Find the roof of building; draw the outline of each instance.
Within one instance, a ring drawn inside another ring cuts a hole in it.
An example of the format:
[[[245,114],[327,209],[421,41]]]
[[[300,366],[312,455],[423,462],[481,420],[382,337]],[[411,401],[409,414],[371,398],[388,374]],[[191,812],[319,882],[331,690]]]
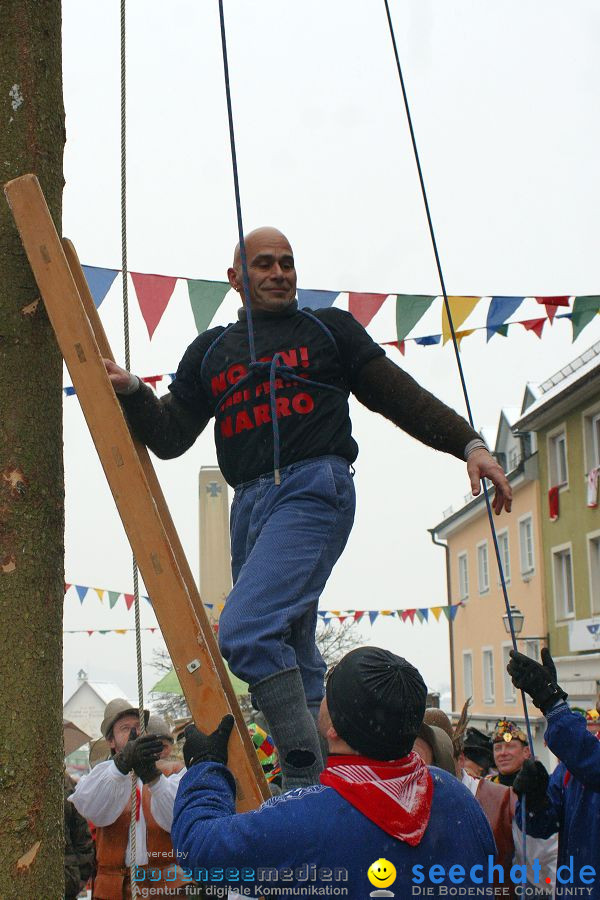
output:
[[[554,405],[558,399],[562,399],[578,390],[589,381],[594,380],[600,375],[600,340],[583,353],[538,386],[539,396],[521,415],[514,424],[520,427],[531,425],[533,421],[538,420]]]
[[[118,684],[110,682],[104,682],[88,681],[87,679],[79,682],[76,688],[70,696],[65,702],[64,706],[86,685],[94,691],[102,702],[106,705],[113,699],[119,698],[131,699],[126,697],[126,694]],[[137,706],[137,701],[131,701],[133,707]]]

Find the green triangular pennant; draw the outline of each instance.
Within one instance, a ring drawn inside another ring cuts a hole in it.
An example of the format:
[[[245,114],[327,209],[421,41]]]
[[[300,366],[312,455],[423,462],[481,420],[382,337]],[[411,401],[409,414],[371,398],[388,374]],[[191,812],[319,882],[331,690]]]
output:
[[[398,341],[404,340],[409,333],[430,307],[435,298],[434,296],[416,295],[408,295],[398,294],[396,302],[396,315],[397,335]]]
[[[574,299],[572,314],[573,341],[575,341],[581,332],[593,319],[600,310],[600,296],[579,296]]]
[[[120,595],[120,592],[112,591],[108,591],[109,601],[109,605],[111,609],[114,607]]]
[[[199,334],[207,329],[225,296],[231,288],[230,283],[188,279],[188,290],[190,302],[197,330]]]

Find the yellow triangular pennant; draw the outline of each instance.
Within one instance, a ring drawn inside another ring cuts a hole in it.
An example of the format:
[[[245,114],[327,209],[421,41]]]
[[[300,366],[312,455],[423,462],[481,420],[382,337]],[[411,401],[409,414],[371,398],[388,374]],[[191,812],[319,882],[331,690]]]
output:
[[[456,334],[457,344],[460,350],[461,343],[463,338],[469,336],[474,333],[475,329],[469,329],[467,330],[462,330],[454,333]]]
[[[448,298],[453,325],[456,333],[462,324],[474,309],[481,298],[479,297],[470,297],[452,296]],[[442,336],[444,345],[451,337],[451,331],[445,302],[443,303],[442,312]]]
[[[438,622],[442,611],[442,606],[435,606],[437,607],[432,607],[431,610],[436,619]]]
[[[105,589],[94,588],[95,592],[96,592],[101,603],[103,602],[103,596],[105,592]]]

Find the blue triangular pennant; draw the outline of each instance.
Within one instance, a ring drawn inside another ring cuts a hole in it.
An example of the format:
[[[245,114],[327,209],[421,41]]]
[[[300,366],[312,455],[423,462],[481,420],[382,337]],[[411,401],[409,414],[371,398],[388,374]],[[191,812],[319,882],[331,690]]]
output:
[[[82,268],[96,307],[100,306],[118,274],[118,270],[109,269],[83,265]]]
[[[335,291],[312,290],[304,289],[297,290],[299,308],[303,308],[318,309],[330,307],[339,295],[339,292]]]
[[[80,604],[82,604],[84,600],[89,589],[87,586],[75,585],[76,590],[80,600]]]
[[[415,343],[421,346],[426,346],[439,344],[441,340],[441,335],[440,334],[436,335],[431,335],[418,338],[414,338]]]
[[[369,611],[369,613],[368,613],[371,625],[373,625],[374,622],[379,614],[379,612],[377,611]]]
[[[490,340],[498,330],[523,302],[525,297],[493,296],[488,311],[486,326],[486,342]]]

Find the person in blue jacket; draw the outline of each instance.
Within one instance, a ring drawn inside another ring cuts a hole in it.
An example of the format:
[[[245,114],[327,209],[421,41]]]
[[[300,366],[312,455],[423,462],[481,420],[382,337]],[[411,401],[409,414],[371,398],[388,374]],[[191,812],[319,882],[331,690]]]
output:
[[[227,715],[213,734],[204,736],[194,725],[188,726],[183,751],[188,771],[182,780],[176,798],[171,836],[185,874],[204,883],[226,883],[233,889],[252,886],[264,895],[293,896],[304,886],[304,893],[331,894],[364,900],[367,896],[410,897],[414,888],[442,885],[486,885],[492,883],[495,846],[489,824],[477,801],[454,776],[435,767],[427,767],[412,748],[425,712],[427,688],[419,672],[407,661],[382,648],[364,647],[351,651],[335,667],[328,678],[319,716],[319,729],[329,746],[328,764],[318,785],[295,789],[267,801],[256,811],[235,814],[235,781],[227,766],[227,744],[234,720]]]
[[[570,709],[566,702],[567,695],[557,683],[556,669],[548,649],[543,648],[541,664],[513,650],[507,669],[516,688],[526,691],[547,719],[546,744],[561,762],[550,777],[540,761],[527,760],[513,786],[520,798],[525,797],[527,834],[545,839],[558,831],[557,896],[564,895],[567,887],[581,888],[581,895],[594,900],[600,900],[600,740],[587,730],[585,718]],[[521,822],[521,800],[517,808],[517,820]]]

